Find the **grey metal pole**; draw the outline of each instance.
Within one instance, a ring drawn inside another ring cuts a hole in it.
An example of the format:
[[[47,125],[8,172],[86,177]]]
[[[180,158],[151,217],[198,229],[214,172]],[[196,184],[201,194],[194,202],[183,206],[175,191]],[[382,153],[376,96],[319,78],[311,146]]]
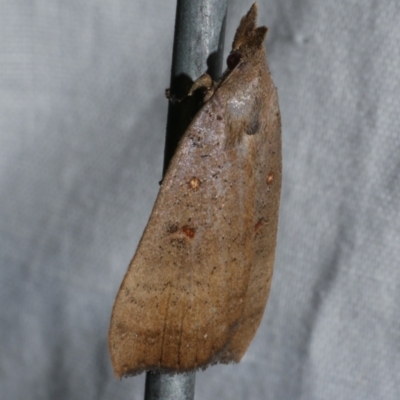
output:
[[[192,82],[207,71],[214,80],[218,79],[222,72],[224,39],[227,8],[227,0],[177,0],[177,6],[171,75],[170,92],[170,97],[182,98],[187,94]],[[170,374],[149,371],[146,376],[145,400],[194,400],[195,372]],[[170,102],[169,106],[164,161],[164,174],[175,151],[178,142],[195,114],[201,106],[201,99],[195,95],[182,102]]]
[[[174,375],[165,374],[149,372],[146,377],[145,398],[147,400],[154,400],[158,399],[167,400],[191,400],[194,398],[195,380],[195,372],[174,374]]]

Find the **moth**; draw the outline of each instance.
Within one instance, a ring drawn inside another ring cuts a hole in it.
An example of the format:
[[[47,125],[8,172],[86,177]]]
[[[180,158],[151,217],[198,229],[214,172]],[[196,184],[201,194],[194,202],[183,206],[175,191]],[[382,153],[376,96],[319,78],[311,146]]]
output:
[[[206,73],[193,84],[192,91],[205,86],[204,104],[192,121],[182,138],[166,172],[154,207],[134,257],[119,289],[112,312],[109,334],[109,348],[114,371],[117,377],[137,374],[146,370],[169,372],[190,371],[217,363],[239,362],[253,338],[260,323],[267,301],[272,277],[276,243],[281,182],[281,126],[277,92],[269,72],[264,44],[267,27],[256,27],[257,7],[255,3],[241,21],[234,38],[232,48],[227,60],[227,69],[219,82],[213,82]]]

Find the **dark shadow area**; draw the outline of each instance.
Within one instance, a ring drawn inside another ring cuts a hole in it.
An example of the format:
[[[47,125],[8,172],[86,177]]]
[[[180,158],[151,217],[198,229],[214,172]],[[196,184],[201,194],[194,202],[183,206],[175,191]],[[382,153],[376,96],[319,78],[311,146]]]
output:
[[[192,96],[186,96],[193,84],[193,80],[185,74],[181,74],[171,80],[171,86],[169,90],[169,94],[170,98],[169,103],[164,157],[163,176],[168,167],[170,161],[175,152],[179,142],[190,123],[203,104],[204,94],[202,90],[195,91]],[[223,51],[211,53],[207,60],[207,73],[215,80],[219,79],[221,75],[223,56]]]
[[[192,96],[188,97],[187,94],[194,81],[186,74],[171,77],[171,83],[169,91],[170,100],[169,103],[164,158],[163,175],[164,175],[173,156],[180,140],[190,123],[203,104],[204,93],[200,90],[196,91]],[[214,81],[221,77],[223,62],[223,51],[225,36],[226,15],[225,15],[219,32],[218,47],[217,51],[210,53],[207,59],[207,70],[200,73],[206,72],[211,76]],[[175,29],[179,29],[178,25]]]
[[[170,91],[170,96],[166,134],[163,174],[164,175],[168,167],[170,161],[175,152],[180,140],[196,113],[201,107],[203,103],[203,94],[201,91],[197,91],[191,96],[186,96],[193,82],[187,75],[183,74],[172,79]]]

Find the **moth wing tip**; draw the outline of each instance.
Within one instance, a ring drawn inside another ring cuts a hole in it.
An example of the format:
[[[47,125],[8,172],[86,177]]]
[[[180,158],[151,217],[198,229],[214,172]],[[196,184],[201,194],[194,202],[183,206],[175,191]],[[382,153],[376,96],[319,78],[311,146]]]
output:
[[[265,39],[268,29],[267,27],[263,26],[257,27],[258,4],[255,1],[245,16],[243,16],[237,29],[232,46],[232,50],[235,50],[243,46],[257,48],[261,46]]]

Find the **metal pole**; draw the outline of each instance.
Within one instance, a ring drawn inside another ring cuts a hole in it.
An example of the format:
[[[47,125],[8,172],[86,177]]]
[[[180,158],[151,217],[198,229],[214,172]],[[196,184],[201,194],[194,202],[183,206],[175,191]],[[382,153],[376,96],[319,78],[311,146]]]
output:
[[[194,398],[195,380],[195,372],[174,374],[174,375],[149,372],[146,377],[145,396],[145,400],[154,400],[158,399],[167,400],[191,400]]]
[[[173,51],[173,57],[171,73],[170,94],[171,98],[183,98],[188,91],[193,81],[207,71],[214,80],[218,79],[222,72],[224,39],[227,8],[227,0],[178,0],[177,5]],[[195,372],[170,374],[149,371],[146,376],[145,400],[194,400]],[[164,159],[164,174],[180,139],[195,114],[201,106],[201,99],[195,95],[182,102],[170,102],[169,105]]]

